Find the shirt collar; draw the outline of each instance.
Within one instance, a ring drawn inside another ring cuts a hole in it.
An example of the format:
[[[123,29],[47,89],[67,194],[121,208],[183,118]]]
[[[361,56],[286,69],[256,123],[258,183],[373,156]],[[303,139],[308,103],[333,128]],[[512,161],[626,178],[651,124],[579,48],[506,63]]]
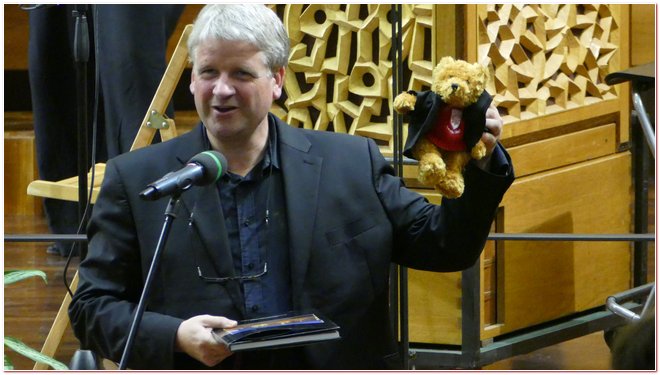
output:
[[[266,174],[272,163],[273,169],[280,169],[280,164],[278,148],[279,138],[276,124],[272,117],[268,115],[269,138],[266,152],[262,160],[256,165],[261,165],[262,173]],[[200,127],[201,129],[205,150],[212,150],[210,142],[205,126]]]

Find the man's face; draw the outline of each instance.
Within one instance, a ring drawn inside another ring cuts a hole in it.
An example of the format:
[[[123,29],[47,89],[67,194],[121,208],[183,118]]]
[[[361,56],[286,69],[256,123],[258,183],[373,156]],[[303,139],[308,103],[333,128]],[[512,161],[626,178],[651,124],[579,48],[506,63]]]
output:
[[[267,114],[274,100],[278,99],[282,92],[284,68],[274,73],[270,72],[266,65],[263,53],[249,43],[235,41],[207,40],[200,43],[196,50],[195,66],[193,68],[190,87],[198,113],[206,128],[212,142],[239,142],[248,140],[259,126],[267,126]]]

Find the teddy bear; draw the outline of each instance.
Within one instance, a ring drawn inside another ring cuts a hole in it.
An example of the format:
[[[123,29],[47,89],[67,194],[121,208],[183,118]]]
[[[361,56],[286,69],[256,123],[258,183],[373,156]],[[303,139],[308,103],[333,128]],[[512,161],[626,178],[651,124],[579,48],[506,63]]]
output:
[[[484,88],[489,78],[488,70],[479,63],[471,64],[462,60],[456,60],[451,57],[443,57],[432,72],[432,85],[430,91],[417,92],[413,90],[401,93],[394,99],[393,106],[398,113],[409,115],[408,137],[404,149],[404,155],[419,161],[418,180],[425,185],[432,186],[446,198],[454,199],[462,196],[464,189],[463,169],[470,159],[482,159],[486,153],[486,147],[480,139],[485,129],[485,113],[493,99]]]

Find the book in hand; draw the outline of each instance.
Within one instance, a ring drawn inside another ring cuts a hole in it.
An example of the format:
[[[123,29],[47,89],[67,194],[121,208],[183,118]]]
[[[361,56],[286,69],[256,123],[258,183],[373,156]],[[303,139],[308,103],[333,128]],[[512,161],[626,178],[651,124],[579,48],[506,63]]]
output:
[[[271,349],[302,345],[340,338],[339,327],[329,319],[322,319],[312,313],[291,313],[287,314],[243,321],[234,327],[213,330],[212,335],[217,342],[227,345],[230,350],[234,352],[245,350],[272,348]]]

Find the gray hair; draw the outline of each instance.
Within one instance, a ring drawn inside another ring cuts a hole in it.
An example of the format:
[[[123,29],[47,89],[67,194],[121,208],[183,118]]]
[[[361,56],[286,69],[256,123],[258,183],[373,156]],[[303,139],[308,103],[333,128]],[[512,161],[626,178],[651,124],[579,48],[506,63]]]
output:
[[[272,72],[287,65],[289,50],[289,39],[282,22],[275,13],[264,5],[256,4],[214,4],[205,6],[198,15],[194,23],[192,32],[188,40],[188,46],[190,59],[194,66],[196,49],[201,42],[210,39],[233,41],[244,41],[250,43],[265,54],[265,63]]]

